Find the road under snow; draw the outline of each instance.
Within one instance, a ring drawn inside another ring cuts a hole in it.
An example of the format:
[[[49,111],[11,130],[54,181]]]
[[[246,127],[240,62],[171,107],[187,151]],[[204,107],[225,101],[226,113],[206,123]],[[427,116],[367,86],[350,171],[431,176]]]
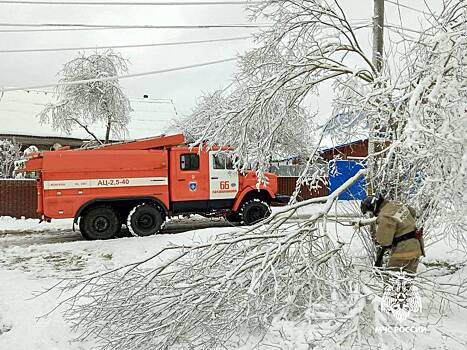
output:
[[[4,217],[0,217],[0,247],[25,246],[71,242],[84,240],[76,224],[74,231],[71,219],[56,220],[50,223],[45,222],[41,223],[34,219],[20,220]],[[220,218],[212,219],[197,217],[194,219],[178,219],[169,221],[165,226],[161,233],[162,235],[180,233],[208,228],[215,228],[232,227],[232,224]],[[117,238],[131,237],[128,231],[123,230],[122,237]]]

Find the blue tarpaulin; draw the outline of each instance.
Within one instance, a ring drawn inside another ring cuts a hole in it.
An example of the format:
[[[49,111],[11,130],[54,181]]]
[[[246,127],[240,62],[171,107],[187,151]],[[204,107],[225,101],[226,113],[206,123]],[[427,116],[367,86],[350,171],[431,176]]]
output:
[[[332,193],[338,188],[347,180],[356,174],[361,169],[367,167],[364,163],[352,160],[331,160],[328,165],[328,170],[330,186],[330,193]],[[355,182],[348,190],[339,195],[339,200],[363,200],[366,196],[366,182],[363,176]]]

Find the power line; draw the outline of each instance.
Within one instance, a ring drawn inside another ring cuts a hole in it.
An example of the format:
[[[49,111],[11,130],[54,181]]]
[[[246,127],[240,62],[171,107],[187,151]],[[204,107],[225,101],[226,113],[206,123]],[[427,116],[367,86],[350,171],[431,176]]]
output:
[[[241,24],[217,25],[183,25],[153,26],[138,26],[98,25],[88,25],[84,24],[80,25],[80,28],[73,28],[68,26],[74,26],[69,24],[59,25],[61,24],[19,24],[19,25],[8,23],[0,23],[0,26],[33,26],[37,27],[46,26],[66,26],[68,28],[51,28],[29,29],[0,29],[0,33],[4,33],[45,32],[53,32],[76,31],[93,31],[100,30],[145,29],[200,29],[223,28],[259,28],[267,26],[265,25]]]
[[[419,34],[426,34],[428,33],[422,30],[413,29],[413,28],[404,27],[400,25],[388,23],[385,23],[384,27],[394,31],[398,31],[398,30],[402,31],[406,31]]]
[[[8,33],[37,32],[55,32],[74,31],[81,31],[102,30],[106,30],[125,29],[123,28],[96,28],[90,27],[92,28],[68,28],[46,29],[0,29],[1,34],[2,33]],[[127,28],[130,29],[132,28]],[[139,28],[134,28],[137,29]]]
[[[96,29],[100,28],[109,29],[198,29],[221,28],[256,28],[268,26],[268,24],[218,24],[196,25],[120,25],[98,24],[65,23],[38,23],[34,24],[26,23],[0,23],[0,26],[9,27],[70,27],[71,29],[80,28],[89,28]]]
[[[14,49],[0,50],[0,53],[16,53],[39,52],[68,51],[72,51],[92,49],[98,50],[96,49],[125,48],[155,47],[168,46],[173,46],[205,43],[224,42],[249,39],[252,36],[244,36],[242,37],[222,38],[218,39],[214,39],[191,41],[167,42],[163,43],[142,44],[124,45],[119,45],[97,46],[70,47],[64,48],[48,48],[26,49]]]
[[[211,61],[201,63],[178,67],[165,69],[146,72],[125,75],[91,79],[57,83],[53,83],[37,85],[25,87],[0,88],[0,93],[11,91],[24,90],[39,89],[48,87],[77,85],[82,84],[94,82],[107,81],[121,79],[125,79],[143,76],[147,76],[183,70],[200,67],[222,63],[236,60],[236,57],[226,59]]]
[[[433,15],[429,13],[419,9],[406,5],[399,3],[395,1],[389,0],[385,0],[385,2],[404,8],[409,9],[413,11],[414,11],[430,16]]]
[[[33,92],[38,93],[42,93],[46,94],[46,95],[50,93],[52,94],[55,92],[52,90],[44,90],[28,89],[23,90],[28,93]]]
[[[167,2],[116,2],[110,1],[106,2],[98,1],[94,2],[86,1],[72,1],[68,2],[60,1],[39,1],[17,0],[0,0],[0,4],[16,4],[39,5],[97,5],[102,6],[102,5],[125,6],[178,6],[221,5],[236,5],[259,4],[263,3],[265,1],[212,1],[174,2],[173,1]]]
[[[174,25],[170,26],[136,25],[99,25],[77,24],[24,24],[4,23],[0,23],[0,27],[2,26],[15,27],[13,26],[30,27],[55,26],[66,26],[66,28],[51,28],[29,29],[0,29],[0,33],[12,33],[35,32],[52,32],[77,31],[111,30],[130,29],[200,29],[223,28],[264,28],[272,25],[270,24],[247,24],[207,25],[180,25],[178,26]],[[351,29],[360,29],[370,26],[368,25],[357,25],[364,22],[351,22],[356,26]],[[71,28],[74,26],[81,26],[78,28]]]
[[[173,103],[172,99],[166,98],[153,99],[137,98],[129,98],[130,102],[140,103],[153,104],[171,104]]]
[[[152,99],[148,101],[144,99],[141,99],[129,98],[130,103],[141,104],[148,104],[167,105],[171,105],[173,100],[169,99]],[[27,100],[21,99],[11,98],[7,98],[6,101],[11,103],[11,102],[19,104],[28,104],[44,106],[48,104],[45,103],[37,102],[32,102]],[[52,91],[47,91],[47,92],[43,94],[54,94],[54,92]],[[151,113],[154,111],[137,111],[140,112],[146,112]],[[0,109],[3,105],[1,101],[0,100]]]
[[[13,108],[4,108],[1,103],[0,106],[0,111],[7,112],[20,113],[29,112],[31,111],[27,109]],[[170,119],[143,119],[135,117],[131,117],[131,121],[148,122],[168,122],[171,120]],[[171,112],[167,111],[158,111],[154,110],[152,111],[147,111],[147,113],[149,113],[156,114],[158,118],[160,118],[161,115],[165,115],[171,117],[177,113],[174,111]],[[22,104],[34,105],[38,105],[43,107],[47,105],[48,104],[43,104],[28,102],[22,102]],[[133,110],[130,114],[131,115],[135,115],[140,114],[146,112],[144,111]]]
[[[169,98],[151,98],[129,97],[130,102],[142,103],[153,104],[172,104],[173,106],[173,99]],[[46,95],[55,93],[54,90],[43,90],[31,88],[32,89],[24,89],[23,91],[29,94],[30,93],[42,94]],[[14,100],[8,99],[8,101],[11,101],[22,102],[26,100]]]

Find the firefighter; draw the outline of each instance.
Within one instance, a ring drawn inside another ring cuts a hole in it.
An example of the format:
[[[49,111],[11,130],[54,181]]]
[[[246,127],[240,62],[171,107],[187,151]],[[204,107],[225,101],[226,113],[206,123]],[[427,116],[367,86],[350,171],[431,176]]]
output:
[[[420,256],[424,255],[424,247],[422,235],[422,230],[417,230],[415,220],[416,215],[414,209],[398,201],[386,200],[382,196],[369,196],[361,201],[361,210],[364,215],[369,213],[377,217],[376,224],[377,225],[375,239],[382,248],[380,258],[381,260],[385,250],[390,250],[390,257],[387,266],[387,270],[400,271],[404,271],[410,273],[416,273]]]

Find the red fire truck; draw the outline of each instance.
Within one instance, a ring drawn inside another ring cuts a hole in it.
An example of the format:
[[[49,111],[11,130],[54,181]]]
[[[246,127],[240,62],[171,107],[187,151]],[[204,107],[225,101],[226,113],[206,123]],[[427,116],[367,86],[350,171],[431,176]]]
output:
[[[25,166],[26,172],[37,172],[38,212],[44,220],[63,218],[74,218],[74,224],[79,222],[80,231],[86,239],[108,239],[117,235],[124,224],[134,236],[145,236],[157,233],[162,229],[167,218],[176,215],[197,213],[203,215],[223,215],[230,221],[251,225],[270,215],[270,204],[274,202],[285,202],[287,197],[277,195],[277,176],[267,173],[268,183],[257,188],[257,177],[253,171],[242,174],[234,169],[226,147],[208,150],[188,147],[182,134],[177,134],[108,145],[93,149],[45,151],[32,154]]]

